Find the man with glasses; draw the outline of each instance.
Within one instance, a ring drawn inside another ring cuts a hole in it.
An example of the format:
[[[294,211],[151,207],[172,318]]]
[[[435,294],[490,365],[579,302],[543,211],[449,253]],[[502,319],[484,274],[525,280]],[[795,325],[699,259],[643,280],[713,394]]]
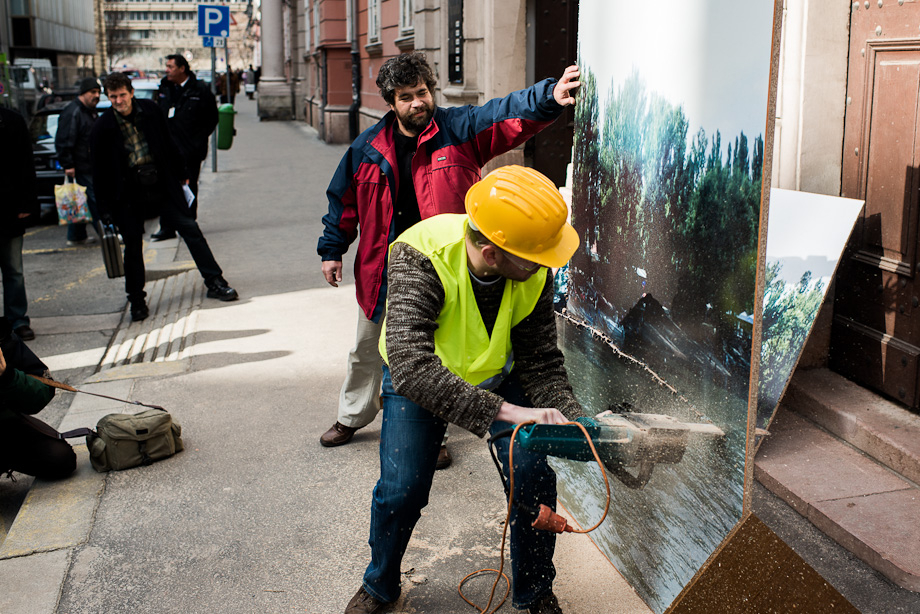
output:
[[[557,344],[551,268],[563,266],[579,246],[577,232],[567,222],[567,206],[551,181],[535,170],[508,165],[493,171],[470,189],[465,200],[467,215],[445,214],[423,220],[398,237],[390,247],[387,308],[379,347],[383,360],[383,419],[380,448],[380,476],[372,497],[370,529],[371,561],[365,572],[362,586],[348,605],[344,614],[372,614],[397,599],[400,593],[400,563],[430,491],[439,444],[449,421],[481,437],[529,421],[558,425],[585,415],[573,394]],[[562,614],[553,590],[555,534],[533,528],[530,510],[544,504],[555,510],[556,480],[544,456],[514,446],[515,503],[510,516],[513,605],[534,614]],[[506,475],[509,439],[495,441]]]

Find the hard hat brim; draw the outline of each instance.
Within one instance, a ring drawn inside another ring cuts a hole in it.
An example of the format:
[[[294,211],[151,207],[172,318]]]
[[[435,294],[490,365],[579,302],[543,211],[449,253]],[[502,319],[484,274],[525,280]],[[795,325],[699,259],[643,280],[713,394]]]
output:
[[[549,268],[558,268],[564,266],[572,257],[580,245],[580,239],[576,230],[566,222],[560,230],[560,240],[552,247],[537,253],[531,253],[502,246],[501,249],[519,257]]]

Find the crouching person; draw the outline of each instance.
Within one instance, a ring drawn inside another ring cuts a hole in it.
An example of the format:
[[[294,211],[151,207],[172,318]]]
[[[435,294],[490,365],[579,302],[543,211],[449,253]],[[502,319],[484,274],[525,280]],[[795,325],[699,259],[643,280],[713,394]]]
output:
[[[45,407],[54,396],[55,389],[27,375],[48,376],[47,368],[21,341],[10,329],[9,323],[4,319],[0,320],[0,358],[0,472],[9,475],[14,471],[49,480],[62,479],[72,474],[76,467],[76,455],[68,443],[54,436],[48,426],[32,416]]]
[[[380,447],[381,475],[374,490],[370,526],[371,561],[364,574],[362,586],[345,609],[346,614],[376,613],[400,595],[400,564],[415,525],[427,503],[441,442],[448,421],[482,437],[527,421],[558,425],[584,415],[572,392],[557,344],[551,267],[564,266],[580,244],[576,232],[567,222],[567,207],[552,182],[538,172],[517,165],[498,168],[470,188],[465,199],[466,214],[443,214],[421,221],[399,236],[390,248],[387,303],[380,348],[383,359],[383,418]],[[535,614],[558,614],[562,612],[553,593],[555,534],[534,529],[523,510],[545,504],[555,509],[556,480],[544,457],[515,446],[515,504],[510,521],[514,605]],[[498,439],[499,458],[508,459],[508,439]]]

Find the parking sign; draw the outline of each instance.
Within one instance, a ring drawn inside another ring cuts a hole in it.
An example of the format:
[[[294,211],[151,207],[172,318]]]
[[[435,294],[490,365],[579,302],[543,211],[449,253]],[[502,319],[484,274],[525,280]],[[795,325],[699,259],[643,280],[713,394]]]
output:
[[[198,35],[204,37],[208,36],[217,37],[228,37],[230,24],[230,10],[229,6],[198,4]]]

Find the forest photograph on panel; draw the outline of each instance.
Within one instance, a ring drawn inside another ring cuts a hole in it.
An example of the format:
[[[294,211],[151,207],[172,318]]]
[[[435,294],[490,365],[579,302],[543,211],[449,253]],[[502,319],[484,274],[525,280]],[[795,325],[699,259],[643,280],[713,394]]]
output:
[[[762,181],[774,7],[773,1],[673,0],[639,3],[581,0],[579,7],[579,62],[582,84],[576,107],[572,218],[582,244],[557,283],[560,339],[574,391],[588,412],[665,414],[684,422],[716,425],[725,435],[716,441],[688,442],[682,457],[655,465],[649,480],[639,487],[613,478],[614,500],[607,521],[590,536],[653,611],[664,612],[741,517]],[[592,526],[603,512],[605,493],[599,469],[593,464],[551,459],[559,478],[560,501],[582,526]]]

